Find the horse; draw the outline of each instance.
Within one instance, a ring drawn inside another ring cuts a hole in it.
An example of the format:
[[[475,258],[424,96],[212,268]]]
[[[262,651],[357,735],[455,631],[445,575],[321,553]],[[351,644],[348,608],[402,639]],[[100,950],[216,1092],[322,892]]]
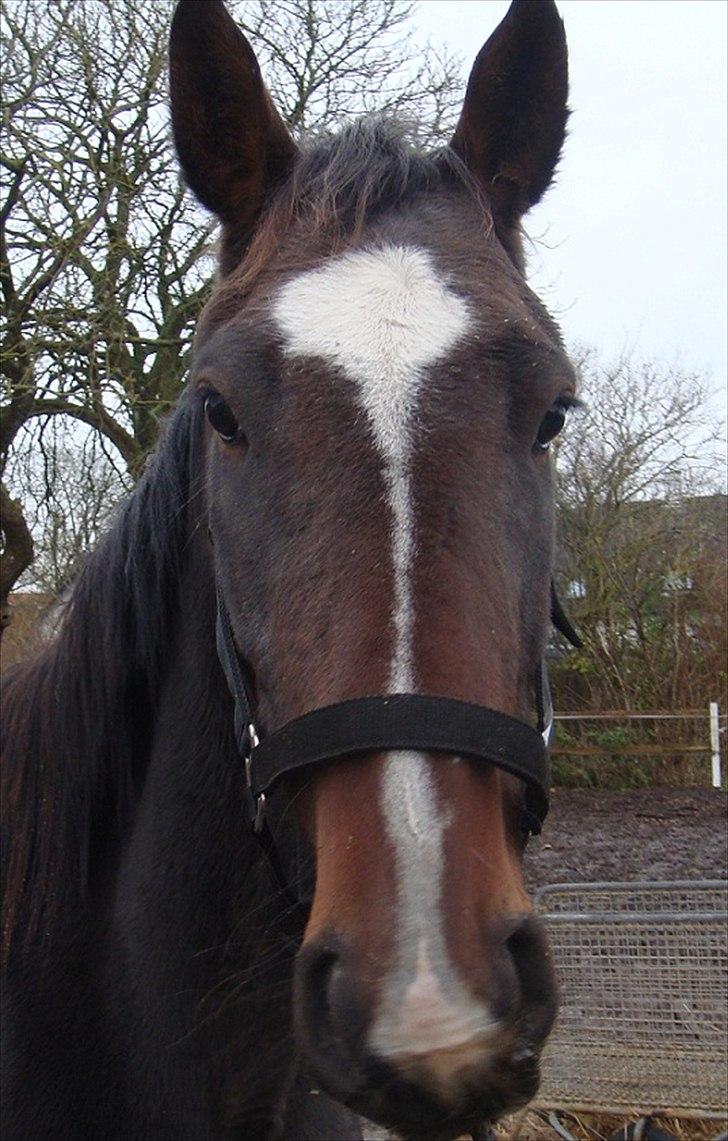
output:
[[[4,700],[4,1126],[12,1141],[224,1141],[361,1137],[361,1114],[409,1138],[452,1138],[479,1129],[533,1097],[557,999],[548,946],[525,891],[521,867],[524,845],[545,814],[549,777],[540,749],[547,725],[543,660],[550,622],[554,520],[550,447],[575,399],[575,375],[556,325],[525,281],[521,218],[553,181],[567,122],[567,56],[563,25],[552,0],[515,0],[475,60],[451,143],[425,153],[398,123],[367,118],[300,145],[293,140],[265,87],[253,50],[220,0],[179,0],[170,29],[171,124],[182,173],[192,193],[220,222],[219,275],[199,321],[188,384],[136,488],[79,575],[59,631],[37,657],[9,675]]]

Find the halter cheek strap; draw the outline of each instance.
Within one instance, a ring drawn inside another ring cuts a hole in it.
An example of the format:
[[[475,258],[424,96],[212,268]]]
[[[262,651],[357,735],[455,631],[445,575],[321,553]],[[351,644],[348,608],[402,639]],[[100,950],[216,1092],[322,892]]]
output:
[[[545,746],[548,750],[553,734],[554,710],[546,663],[542,658],[536,670],[535,694],[538,729],[541,734]]]
[[[241,669],[230,618],[219,583],[216,587],[217,606],[216,619],[216,642],[217,652],[229,689],[234,700],[234,731],[239,752],[245,757],[258,742],[253,717],[253,702]]]

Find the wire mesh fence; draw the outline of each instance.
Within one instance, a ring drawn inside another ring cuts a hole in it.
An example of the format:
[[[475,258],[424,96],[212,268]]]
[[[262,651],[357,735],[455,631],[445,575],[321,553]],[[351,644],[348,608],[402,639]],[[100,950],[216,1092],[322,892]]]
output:
[[[622,1111],[661,1109],[694,1116],[725,1115],[728,1070],[728,881],[553,884],[537,893],[536,903],[548,926],[562,998],[559,1020],[544,1052],[540,1106]]]

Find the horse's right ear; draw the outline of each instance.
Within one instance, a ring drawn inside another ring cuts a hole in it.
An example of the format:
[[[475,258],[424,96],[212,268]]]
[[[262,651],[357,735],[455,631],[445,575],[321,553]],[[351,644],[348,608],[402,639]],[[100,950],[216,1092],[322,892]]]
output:
[[[272,186],[289,172],[298,150],[265,87],[254,52],[220,0],[179,0],[172,23],[170,42],[170,93],[175,145],[186,181],[201,203],[216,214],[227,227],[241,235],[252,230]]]

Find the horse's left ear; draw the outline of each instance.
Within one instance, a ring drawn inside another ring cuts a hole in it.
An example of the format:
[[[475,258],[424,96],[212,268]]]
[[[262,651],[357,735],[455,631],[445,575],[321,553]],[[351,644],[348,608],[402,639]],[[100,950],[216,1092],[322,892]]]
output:
[[[563,24],[553,0],[513,0],[505,17],[477,56],[469,79],[464,105],[451,145],[487,191],[497,223],[513,226],[541,197],[552,180],[564,140],[567,119],[568,73],[566,40]]]

